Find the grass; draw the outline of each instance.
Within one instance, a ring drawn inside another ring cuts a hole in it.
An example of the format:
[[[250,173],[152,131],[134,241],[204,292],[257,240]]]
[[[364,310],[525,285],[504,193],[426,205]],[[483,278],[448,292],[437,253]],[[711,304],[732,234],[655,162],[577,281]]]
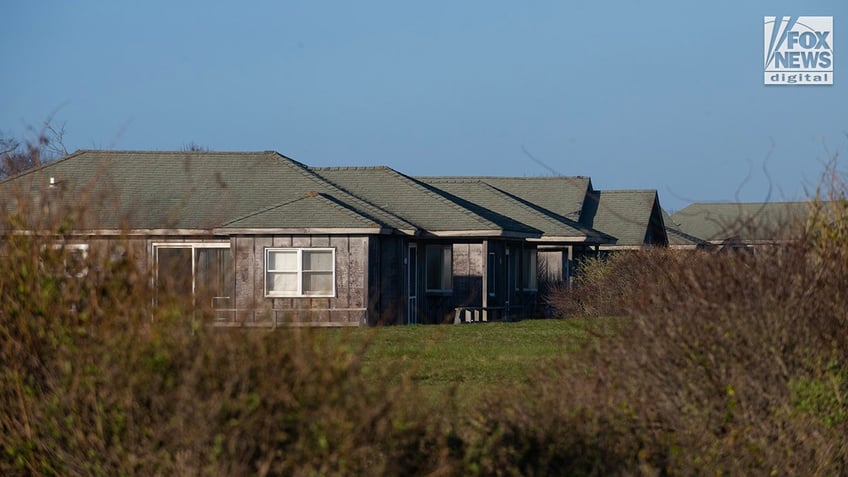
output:
[[[529,384],[535,371],[556,359],[574,352],[593,338],[611,332],[620,319],[529,320],[512,323],[498,323],[428,326],[405,326],[339,331],[358,345],[368,340],[365,362],[366,372],[372,372],[382,366],[395,366],[398,370],[397,379],[408,378],[416,383],[425,397],[437,400],[454,398],[460,407],[471,406],[485,394],[516,386]]]

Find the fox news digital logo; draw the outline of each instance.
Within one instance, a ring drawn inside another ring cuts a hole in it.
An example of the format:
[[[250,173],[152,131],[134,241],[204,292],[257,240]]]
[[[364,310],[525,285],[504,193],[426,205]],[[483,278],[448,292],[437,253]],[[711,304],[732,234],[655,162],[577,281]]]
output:
[[[764,85],[833,85],[833,20],[831,16],[800,16],[796,17],[766,16],[764,20]]]

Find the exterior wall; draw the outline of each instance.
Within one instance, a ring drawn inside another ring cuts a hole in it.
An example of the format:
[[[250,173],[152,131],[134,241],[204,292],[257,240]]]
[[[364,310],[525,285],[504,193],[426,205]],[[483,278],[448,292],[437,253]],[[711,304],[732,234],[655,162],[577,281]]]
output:
[[[454,321],[458,308],[461,312],[459,319],[464,321],[466,312],[473,314],[473,319],[502,320],[521,318],[532,315],[536,305],[537,292],[516,288],[516,272],[521,265],[522,250],[527,248],[534,249],[534,245],[525,244],[501,240],[489,240],[478,242],[460,242],[452,243],[452,290],[448,293],[425,292],[426,275],[424,270],[419,271],[419,296],[424,297],[421,302],[419,323],[445,323]],[[422,241],[418,243],[419,263],[425,263],[426,245],[435,243],[444,244],[444,242],[428,241]],[[488,276],[494,273],[493,287],[489,287]],[[494,266],[490,268],[489,253],[494,254]]]
[[[369,238],[365,236],[338,236],[319,235],[315,236],[237,236],[230,239],[235,275],[234,321],[241,324],[276,326],[295,324],[360,326],[368,323],[367,285],[368,280],[367,267]],[[285,298],[265,296],[266,279],[265,264],[265,248],[292,247],[298,248],[327,247],[335,249],[335,296],[330,298]]]

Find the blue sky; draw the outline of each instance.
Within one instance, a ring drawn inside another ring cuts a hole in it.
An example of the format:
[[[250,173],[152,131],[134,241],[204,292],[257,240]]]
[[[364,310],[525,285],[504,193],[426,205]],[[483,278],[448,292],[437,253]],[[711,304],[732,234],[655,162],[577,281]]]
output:
[[[50,115],[66,127],[65,143],[69,150],[92,148],[175,150],[192,142],[214,150],[275,150],[310,165],[386,165],[411,175],[587,175],[601,189],[658,189],[663,206],[676,211],[692,201],[799,199],[815,187],[828,159],[848,148],[848,2],[799,0],[606,2],[536,1],[403,1],[125,2],[4,1],[0,5],[0,57],[4,63],[0,84],[0,132],[20,138]],[[763,17],[767,15],[833,15],[834,86],[763,86]]]

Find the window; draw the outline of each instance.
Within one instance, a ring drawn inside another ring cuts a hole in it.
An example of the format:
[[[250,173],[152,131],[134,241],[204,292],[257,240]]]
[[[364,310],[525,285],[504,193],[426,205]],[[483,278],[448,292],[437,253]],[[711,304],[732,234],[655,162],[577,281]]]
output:
[[[56,277],[64,276],[70,278],[84,278],[88,273],[87,261],[88,257],[88,244],[54,244],[51,248],[61,254],[57,261],[46,260],[52,264],[41,263],[45,268],[49,268],[52,275]]]
[[[426,290],[429,292],[452,292],[452,245],[428,245],[426,248]]]
[[[515,284],[516,290],[522,289],[526,291],[533,291],[538,289],[538,274],[537,249],[523,249],[521,252],[521,259],[515,268],[516,273],[515,278]]]
[[[487,290],[488,296],[493,297],[496,295],[496,269],[497,263],[496,256],[495,252],[488,252],[487,271],[486,270],[487,277]]]
[[[233,263],[229,243],[194,243],[154,244],[156,265],[157,292],[193,297],[195,306],[217,308],[231,308],[235,284]]]
[[[312,248],[308,249],[291,248],[269,249],[265,251],[266,289],[266,296],[275,297],[335,297],[335,249]]]

